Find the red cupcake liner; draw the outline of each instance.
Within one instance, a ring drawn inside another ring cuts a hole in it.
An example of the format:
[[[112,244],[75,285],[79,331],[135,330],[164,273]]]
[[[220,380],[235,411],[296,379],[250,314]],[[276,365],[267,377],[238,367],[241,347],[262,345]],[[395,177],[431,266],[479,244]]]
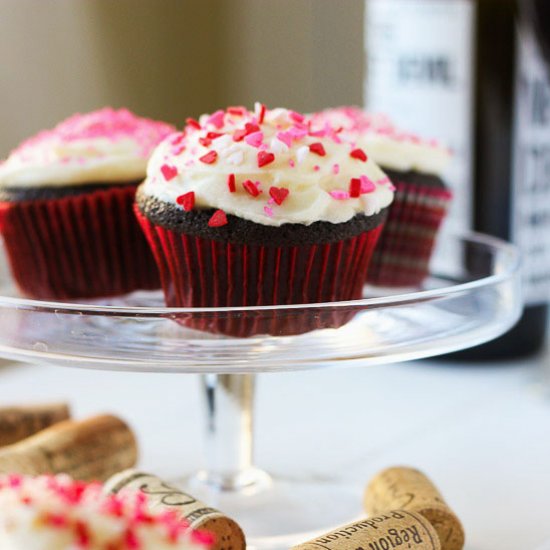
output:
[[[396,188],[394,200],[390,208],[387,220],[369,268],[367,280],[370,284],[391,287],[400,287],[419,286],[429,273],[429,265],[438,231],[445,216],[452,196],[451,192],[446,189],[393,181]]]
[[[22,293],[35,298],[60,300],[78,298],[93,298],[120,295],[140,289],[148,290],[160,288],[159,274],[152,254],[133,213],[133,203],[136,189],[132,186],[124,187],[111,187],[79,195],[52,199],[0,203],[0,226],[13,276]]]
[[[136,213],[153,251],[158,265],[167,305],[174,307],[194,307],[199,308],[305,304],[357,299],[361,297],[369,262],[383,225],[359,235],[336,243],[284,247],[241,244],[214,240],[174,232],[153,223],[136,208]],[[240,337],[246,337],[259,334],[282,335],[295,335],[322,328],[335,328],[347,322],[355,313],[352,308],[344,312],[337,307],[313,308],[307,313],[301,309],[273,310],[255,312],[205,313],[182,314],[176,319],[182,324],[200,330]]]

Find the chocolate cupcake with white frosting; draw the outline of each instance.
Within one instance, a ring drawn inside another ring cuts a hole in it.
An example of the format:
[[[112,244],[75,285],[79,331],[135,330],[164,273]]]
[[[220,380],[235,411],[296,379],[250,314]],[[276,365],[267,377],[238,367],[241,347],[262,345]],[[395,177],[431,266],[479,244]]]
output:
[[[137,186],[144,178],[149,157],[156,145],[175,129],[170,125],[138,117],[124,109],[116,110],[107,108],[84,115],[74,115],[51,130],[44,131],[21,144],[0,166],[0,226],[14,278],[23,293],[31,297],[43,299],[93,298],[123,294],[140,289],[154,289],[160,286],[156,265],[133,213],[133,203]]]
[[[157,149],[149,162],[147,178],[136,194],[138,216],[158,263],[167,304],[171,306],[195,307],[257,306],[328,302],[360,298],[369,262],[393,197],[391,183],[374,162],[353,156],[349,145],[341,142],[330,128],[311,134],[301,114],[284,109],[269,110],[258,104],[254,113],[240,107],[202,116],[199,121],[190,121],[179,137],[166,139]],[[242,336],[264,333],[277,334],[294,334],[318,328],[342,324],[346,320],[329,315],[295,320],[270,313],[263,319],[230,321],[212,317],[191,324],[196,328]]]
[[[429,272],[429,265],[438,231],[446,215],[452,196],[442,177],[451,159],[450,151],[433,140],[427,140],[398,128],[385,116],[373,115],[354,107],[341,107],[320,112],[309,117],[310,126],[314,131],[324,128],[326,124],[337,128],[339,137],[366,154],[382,167],[395,187],[395,199],[390,209],[385,227],[372,259],[368,274],[368,281],[374,285],[393,287],[415,287],[420,285]]]

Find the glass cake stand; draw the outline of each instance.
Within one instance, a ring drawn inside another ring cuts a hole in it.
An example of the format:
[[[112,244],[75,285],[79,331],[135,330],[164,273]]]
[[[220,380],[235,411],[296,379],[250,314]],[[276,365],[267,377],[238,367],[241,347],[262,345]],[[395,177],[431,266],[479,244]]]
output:
[[[235,518],[246,532],[249,548],[285,548],[358,517],[361,512],[361,498],[356,489],[334,482],[274,479],[253,464],[253,410],[255,373],[373,365],[429,357],[480,344],[501,335],[515,323],[521,312],[519,261],[516,249],[507,243],[480,234],[441,237],[429,275],[422,288],[390,291],[365,287],[364,299],[345,302],[285,306],[226,308],[164,308],[161,293],[136,293],[126,297],[86,303],[47,302],[20,298],[0,250],[0,356],[33,363],[97,369],[201,374],[206,414],[205,423],[206,455],[203,469],[185,481],[189,492]],[[244,338],[204,332],[190,328],[198,326],[237,327],[250,326],[274,327],[274,335],[263,334]],[[299,335],[276,335],[284,325],[319,327]]]

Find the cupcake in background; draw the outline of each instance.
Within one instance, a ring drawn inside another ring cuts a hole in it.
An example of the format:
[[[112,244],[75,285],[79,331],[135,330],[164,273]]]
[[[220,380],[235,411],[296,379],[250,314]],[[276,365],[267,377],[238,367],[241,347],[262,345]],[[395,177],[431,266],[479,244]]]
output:
[[[413,287],[421,285],[429,271],[429,265],[438,231],[446,215],[452,196],[442,177],[451,159],[450,151],[434,141],[429,141],[399,129],[384,115],[372,115],[356,107],[341,107],[320,112],[308,117],[312,130],[322,129],[327,124],[338,129],[338,136],[363,151],[384,169],[395,187],[395,199],[390,209],[386,224],[372,259],[368,274],[368,282],[374,285],[392,287]]]
[[[314,133],[309,131],[303,115],[283,108],[269,110],[258,103],[254,113],[237,106],[189,121],[183,133],[165,140],[154,153],[149,164],[147,178],[136,194],[138,216],[158,263],[167,304],[171,306],[192,307],[258,306],[329,302],[361,298],[369,262],[393,197],[392,185],[374,161],[358,157],[329,127]],[[310,315],[268,312],[254,316],[235,313],[234,319],[211,314],[180,321],[199,329],[240,336],[268,333],[273,335],[296,334],[315,329],[339,326],[348,319],[327,309]]]
[[[102,495],[102,485],[96,483],[86,484],[63,475],[32,477],[10,475],[0,477],[0,548],[7,550],[60,550],[64,549],[111,550],[133,549],[146,550],[206,550],[212,546],[213,539],[211,534],[190,529],[187,523],[172,513],[157,513],[150,511],[145,493],[122,495]]]
[[[106,108],[84,115],[77,114],[62,122],[52,130],[43,131],[16,148],[0,166],[0,226],[13,276],[23,294],[34,298],[51,299],[93,298],[124,294],[139,289],[154,289],[160,286],[156,265],[133,213],[133,203],[137,186],[145,177],[147,162],[156,145],[175,129],[168,124],[138,117],[125,109]]]

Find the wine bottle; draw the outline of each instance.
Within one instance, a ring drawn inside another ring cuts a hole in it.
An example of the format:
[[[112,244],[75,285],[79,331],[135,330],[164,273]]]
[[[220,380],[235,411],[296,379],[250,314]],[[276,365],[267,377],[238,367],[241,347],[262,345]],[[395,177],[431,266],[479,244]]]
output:
[[[508,334],[492,342],[449,356],[467,360],[480,360],[523,357],[537,353],[544,347],[550,295],[550,78],[540,42],[541,33],[550,33],[550,21],[538,21],[534,15],[543,2],[539,0],[367,0],[365,13],[367,60],[365,99],[367,109],[386,112],[400,124],[428,137],[434,137],[449,145],[455,153],[454,170],[446,175],[455,197],[447,225],[450,230],[474,229],[513,241],[521,247],[524,260],[524,285],[526,308],[521,320]]]

